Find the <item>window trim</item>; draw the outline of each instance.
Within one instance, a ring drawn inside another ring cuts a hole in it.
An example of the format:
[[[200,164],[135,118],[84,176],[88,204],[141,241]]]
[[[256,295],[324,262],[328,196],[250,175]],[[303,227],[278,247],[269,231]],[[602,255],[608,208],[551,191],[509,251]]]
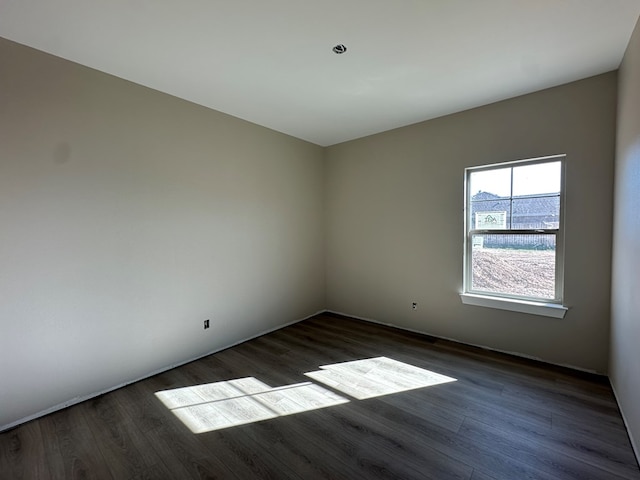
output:
[[[568,310],[568,307],[557,303],[550,303],[534,302],[515,299],[468,293],[460,293],[462,304],[468,305],[492,308],[555,318],[563,318]]]
[[[461,294],[461,299],[464,304],[487,307],[561,318],[566,314],[567,307],[563,305],[564,291],[564,238],[566,159],[565,153],[547,156],[465,168],[464,177],[464,240],[463,263],[463,290]],[[559,198],[560,206],[558,229],[469,230],[472,223],[470,204],[471,195],[470,188],[470,174],[475,172],[560,161],[560,194]],[[498,234],[551,234],[556,236],[555,281],[555,291],[553,299],[548,299],[482,291],[471,289],[472,235],[481,233]]]

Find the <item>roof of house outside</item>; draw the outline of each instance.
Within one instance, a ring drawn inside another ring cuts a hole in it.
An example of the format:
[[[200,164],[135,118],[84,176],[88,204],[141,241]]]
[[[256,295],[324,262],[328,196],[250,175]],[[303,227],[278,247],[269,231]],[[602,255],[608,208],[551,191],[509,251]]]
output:
[[[527,196],[501,197],[492,193],[480,191],[471,197],[471,213],[473,218],[478,212],[507,212],[507,229],[554,229],[559,227],[560,201],[559,194],[551,196],[546,195],[537,197]]]

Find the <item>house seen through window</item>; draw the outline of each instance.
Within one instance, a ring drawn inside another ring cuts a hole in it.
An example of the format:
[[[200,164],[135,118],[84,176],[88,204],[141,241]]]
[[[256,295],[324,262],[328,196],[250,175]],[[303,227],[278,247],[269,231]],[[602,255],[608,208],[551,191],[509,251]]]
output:
[[[465,256],[464,293],[545,303],[562,303],[563,261],[563,187],[564,155],[531,160],[512,162],[466,169],[465,232]]]

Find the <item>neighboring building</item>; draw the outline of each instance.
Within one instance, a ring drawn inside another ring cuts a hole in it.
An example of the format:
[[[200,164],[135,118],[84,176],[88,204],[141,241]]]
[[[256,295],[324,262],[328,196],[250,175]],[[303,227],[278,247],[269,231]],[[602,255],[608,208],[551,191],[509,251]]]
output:
[[[505,229],[554,229],[559,227],[559,211],[560,199],[559,194],[540,196],[524,196],[504,197],[488,192],[481,191],[472,196],[471,220],[475,221],[476,213],[485,212],[506,213],[506,224]],[[501,236],[484,234],[481,242],[474,241],[474,247],[481,243],[485,248],[504,248],[551,249],[555,248],[555,236],[542,234],[533,238],[529,235],[525,237],[519,235]]]

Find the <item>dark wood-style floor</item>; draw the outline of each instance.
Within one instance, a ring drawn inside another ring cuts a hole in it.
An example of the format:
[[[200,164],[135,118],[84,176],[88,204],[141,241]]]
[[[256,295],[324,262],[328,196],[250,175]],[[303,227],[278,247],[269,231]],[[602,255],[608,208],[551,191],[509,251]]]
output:
[[[0,479],[40,478],[157,479],[221,478],[246,479],[433,479],[510,480],[533,479],[640,479],[640,472],[609,384],[605,379],[385,327],[324,314],[28,423],[0,435]],[[303,374],[324,365],[381,356],[454,378],[458,381],[362,400],[331,390],[349,399],[348,403],[194,435],[155,395],[157,391],[247,377],[252,377],[273,387],[313,381]]]

